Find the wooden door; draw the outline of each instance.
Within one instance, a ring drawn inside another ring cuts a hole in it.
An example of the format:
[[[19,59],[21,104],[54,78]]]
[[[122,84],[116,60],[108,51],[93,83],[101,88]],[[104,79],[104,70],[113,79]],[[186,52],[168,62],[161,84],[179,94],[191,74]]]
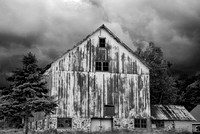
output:
[[[112,119],[100,118],[96,118],[98,119],[92,119],[91,122],[91,130],[92,132],[99,131],[111,131],[112,129]]]

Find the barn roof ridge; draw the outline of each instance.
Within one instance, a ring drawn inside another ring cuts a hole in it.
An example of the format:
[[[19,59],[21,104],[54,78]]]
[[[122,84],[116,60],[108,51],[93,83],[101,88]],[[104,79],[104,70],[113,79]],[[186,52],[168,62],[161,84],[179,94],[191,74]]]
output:
[[[103,29],[107,31],[114,39],[126,49],[131,53],[143,64],[148,68],[150,67],[140,58],[140,57],[135,54],[133,50],[124,43],[111,31],[104,25],[106,24],[102,24],[101,26],[96,29],[96,30],[92,32],[83,39],[80,41],[75,45],[71,48],[69,49],[65,52],[59,56],[55,59],[49,64],[47,65],[50,65],[57,61],[57,60],[66,54],[70,51],[72,50],[88,39],[89,37],[101,29]],[[47,70],[51,67],[48,68],[44,70]]]

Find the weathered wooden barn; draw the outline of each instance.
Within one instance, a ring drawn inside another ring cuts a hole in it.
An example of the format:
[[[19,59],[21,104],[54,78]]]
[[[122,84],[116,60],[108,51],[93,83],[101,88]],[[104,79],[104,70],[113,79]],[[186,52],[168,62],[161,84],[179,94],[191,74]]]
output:
[[[50,90],[50,94],[55,96],[58,101],[58,106],[55,114],[49,116],[48,118],[38,119],[37,124],[34,121],[30,127],[39,127],[39,129],[55,128],[60,129],[91,131],[125,129],[133,130],[138,129],[147,130],[151,128],[150,115],[150,103],[149,80],[149,70],[147,66],[141,62],[141,60],[136,57],[131,49],[126,45],[113,33],[104,25],[102,25],[96,30],[82,41],[69,50],[51,64],[50,68],[46,70],[45,75],[48,82],[48,86]]]

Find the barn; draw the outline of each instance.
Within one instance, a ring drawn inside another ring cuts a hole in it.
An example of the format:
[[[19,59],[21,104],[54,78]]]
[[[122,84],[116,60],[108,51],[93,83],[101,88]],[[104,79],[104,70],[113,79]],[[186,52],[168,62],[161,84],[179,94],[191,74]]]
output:
[[[104,25],[102,25],[84,39],[53,62],[51,64],[44,74],[47,80],[50,91],[50,95],[55,96],[58,102],[58,106],[54,114],[52,114],[43,118],[38,118],[31,123],[31,128],[42,129],[46,129],[51,128],[72,130],[93,131],[116,130],[123,129],[136,130],[138,129],[148,131],[151,129],[151,123],[150,118],[151,114],[150,109],[149,73],[149,69],[139,58],[135,56],[132,50]]]

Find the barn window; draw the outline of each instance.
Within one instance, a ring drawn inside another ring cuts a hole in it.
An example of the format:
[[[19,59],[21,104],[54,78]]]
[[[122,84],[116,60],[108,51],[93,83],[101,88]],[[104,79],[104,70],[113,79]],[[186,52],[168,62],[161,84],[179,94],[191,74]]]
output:
[[[70,118],[58,118],[57,123],[58,128],[71,128],[72,126],[72,119]]]
[[[101,71],[102,65],[101,64],[103,63],[99,62],[96,62],[96,71]]]
[[[108,62],[103,62],[103,71],[108,71],[109,67],[109,66]]]
[[[156,126],[156,128],[164,128],[164,121],[162,120],[152,120],[152,124],[155,124]]]
[[[109,71],[109,63],[106,61],[100,61],[96,62],[96,71]]]
[[[135,128],[146,128],[147,126],[147,124],[146,119],[135,119]]]
[[[106,38],[99,38],[99,47],[105,48],[106,44],[105,46],[106,42]]]
[[[104,116],[114,116],[115,114],[114,109],[114,105],[104,105]]]

